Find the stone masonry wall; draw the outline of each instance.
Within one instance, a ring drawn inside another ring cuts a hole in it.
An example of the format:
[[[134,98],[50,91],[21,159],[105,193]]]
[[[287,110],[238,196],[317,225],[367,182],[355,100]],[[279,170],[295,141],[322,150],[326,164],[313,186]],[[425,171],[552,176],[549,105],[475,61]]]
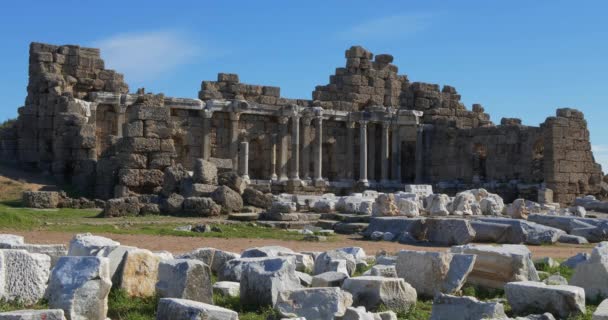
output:
[[[589,194],[598,194],[601,189],[601,183],[603,176],[600,165],[595,162],[591,148],[587,124],[581,111],[570,109],[558,109],[555,117],[548,118],[542,126],[545,143],[545,166],[544,177],[548,188],[554,190],[554,201],[561,203],[572,203],[577,196]]]

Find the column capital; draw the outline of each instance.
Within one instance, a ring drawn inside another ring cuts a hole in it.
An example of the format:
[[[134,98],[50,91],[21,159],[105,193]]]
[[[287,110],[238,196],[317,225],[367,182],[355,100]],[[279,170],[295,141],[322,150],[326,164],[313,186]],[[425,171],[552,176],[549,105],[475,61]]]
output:
[[[213,114],[213,111],[208,109],[203,109],[202,111],[201,109],[201,114],[203,118],[209,119],[212,118]]]
[[[385,130],[391,128],[392,126],[392,124],[391,123],[387,121],[383,121],[381,124],[383,129]]]
[[[285,116],[279,116],[277,119],[278,123],[284,125],[288,123],[289,119],[289,117]]]
[[[361,126],[367,126],[367,124],[371,121],[367,120],[360,120],[358,121]]]

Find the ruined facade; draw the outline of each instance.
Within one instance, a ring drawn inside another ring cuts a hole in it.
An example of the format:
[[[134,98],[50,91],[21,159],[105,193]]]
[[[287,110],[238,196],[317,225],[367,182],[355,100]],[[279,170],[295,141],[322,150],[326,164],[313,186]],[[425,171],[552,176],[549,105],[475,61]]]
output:
[[[30,47],[30,77],[25,105],[19,109],[19,119],[13,127],[2,131],[0,148],[3,158],[34,166],[101,198],[121,196],[131,193],[156,193],[162,183],[162,169],[179,162],[191,171],[195,158],[211,159],[224,167],[230,167],[259,187],[275,191],[341,193],[363,188],[396,190],[409,183],[430,183],[447,192],[469,187],[485,187],[511,198],[522,196],[536,199],[540,190],[544,197],[552,190],[555,202],[570,203],[576,196],[599,193],[603,174],[591,151],[587,126],[581,112],[571,109],[560,109],[538,127],[523,126],[519,119],[503,119],[499,125],[493,124],[481,105],[475,104],[470,111],[460,102],[460,96],[454,87],[409,81],[406,75],[399,75],[392,56],[385,54],[375,55],[361,47],[353,47],[346,51],[346,66],[336,69],[328,84],[315,87],[311,100],[283,98],[278,87],[243,84],[235,74],[219,74],[217,81],[202,81],[199,99],[185,99],[146,94],[142,91],[130,94],[121,74],[105,69],[99,50],[74,46],[56,46],[34,43]]]

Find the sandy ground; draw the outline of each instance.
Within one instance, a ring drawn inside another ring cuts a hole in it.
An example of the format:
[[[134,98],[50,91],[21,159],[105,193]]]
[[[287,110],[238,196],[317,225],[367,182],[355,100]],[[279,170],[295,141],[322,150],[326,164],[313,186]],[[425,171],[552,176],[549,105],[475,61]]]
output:
[[[315,243],[300,241],[291,241],[271,239],[249,239],[233,238],[229,239],[217,238],[207,238],[164,236],[136,235],[102,234],[98,234],[115,240],[125,245],[129,245],[152,250],[166,250],[176,254],[187,252],[194,249],[204,247],[212,247],[235,252],[240,252],[247,248],[268,245],[281,245],[297,251],[320,251],[349,246],[360,246],[370,255],[383,250],[390,253],[394,253],[404,249],[427,251],[439,251],[446,250],[446,247],[415,246],[388,242],[375,242],[363,240],[356,237],[339,235],[336,241]],[[564,259],[572,256],[580,252],[590,252],[592,247],[580,245],[556,245],[552,246],[528,246],[535,257],[548,257]],[[43,244],[60,243],[68,244],[69,240],[73,237],[73,233],[61,232],[39,231],[24,232],[16,231],[11,233],[23,235],[28,243],[39,243]]]

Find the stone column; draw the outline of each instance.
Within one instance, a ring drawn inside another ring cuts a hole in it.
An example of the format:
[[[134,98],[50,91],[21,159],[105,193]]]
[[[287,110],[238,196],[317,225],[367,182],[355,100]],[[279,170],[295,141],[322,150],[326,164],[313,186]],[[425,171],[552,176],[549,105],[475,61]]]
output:
[[[367,185],[369,182],[367,178],[368,159],[367,154],[368,149],[367,136],[367,125],[368,121],[363,120],[359,122],[360,126],[360,169],[359,182],[365,185]]]
[[[271,175],[270,179],[274,181],[275,180],[277,180],[277,172],[276,168],[277,160],[277,137],[274,133],[271,137],[271,164],[270,162],[271,168]]]
[[[116,113],[116,122],[117,130],[116,135],[119,137],[123,137],[123,126],[125,123],[125,118],[126,120],[125,113],[125,112],[121,110],[118,110],[120,111]],[[119,109],[121,109],[120,106]]]
[[[315,136],[314,164],[314,179],[316,184],[323,182],[322,173],[322,145],[323,141],[322,126],[322,117],[318,116],[320,117],[316,117],[316,122],[317,124]]]
[[[381,183],[388,183],[389,161],[389,131],[390,127],[388,122],[384,121],[386,122],[382,122],[382,126],[381,153]]]
[[[249,182],[250,178],[248,174],[249,149],[249,145],[248,142],[244,141],[240,142],[239,151],[239,173],[243,179],[247,182]]]
[[[399,132],[399,125],[393,123],[392,129],[392,133],[391,164],[391,178],[396,182],[401,183],[401,144]]]
[[[348,180],[354,180],[354,166],[355,148],[354,150],[355,144],[354,136],[355,126],[355,121],[346,121],[346,129],[347,133],[346,142],[347,143],[346,148],[345,171],[346,174],[345,177]]]
[[[424,127],[426,125],[420,124],[417,129],[416,145],[415,156],[416,161],[415,174],[415,181],[418,185],[424,182],[423,172],[424,168],[424,151],[425,147],[424,138],[425,140]]]
[[[211,129],[211,124],[212,112],[208,110],[203,110],[202,113],[203,118],[202,129],[202,139],[201,152],[201,156],[204,160],[208,160],[211,155],[210,137]]]
[[[375,124],[371,122],[368,128],[367,127],[368,133],[368,138],[367,142],[368,150],[368,169],[367,176],[370,181],[376,180],[375,173],[375,161],[376,157],[375,150],[376,145],[375,144]]]
[[[288,154],[287,156],[288,148],[288,144],[287,137],[288,139],[287,130],[287,124],[290,118],[282,116],[278,118],[279,132],[280,153],[278,167],[279,165],[279,181],[287,181],[287,162]]]
[[[302,136],[302,141],[303,143],[301,151],[302,151],[301,160],[301,176],[303,180],[310,180],[310,143],[311,145],[310,137],[312,117],[303,117],[302,120],[303,129]]]
[[[234,113],[230,113],[230,120],[231,124],[230,129],[230,158],[232,159],[233,169],[238,173],[238,147],[239,147],[238,143],[239,123],[240,113],[232,112]]]
[[[292,129],[291,136],[292,149],[291,156],[291,168],[290,179],[295,181],[299,180],[299,152],[300,140],[299,129],[300,115],[293,115],[291,118]]]

